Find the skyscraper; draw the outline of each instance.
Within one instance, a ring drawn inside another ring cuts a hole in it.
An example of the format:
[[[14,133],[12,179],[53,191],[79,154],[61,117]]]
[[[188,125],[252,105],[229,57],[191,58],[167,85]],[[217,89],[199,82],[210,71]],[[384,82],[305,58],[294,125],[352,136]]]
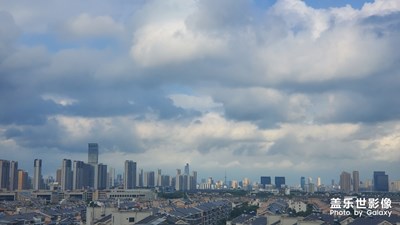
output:
[[[140,169],[140,172],[138,178],[138,183],[137,181],[138,187],[144,187],[144,183],[143,182],[144,178],[144,174],[143,169]]]
[[[61,184],[61,169],[57,169],[56,172],[56,182],[59,184]]]
[[[343,171],[340,176],[340,190],[345,193],[349,193],[351,190],[351,177],[350,173],[348,173],[344,171]]]
[[[187,175],[191,174],[190,173],[189,168],[189,163],[186,163],[184,170],[184,174]]]
[[[154,187],[155,185],[155,175],[154,171],[147,171],[149,172],[145,172],[144,175],[143,183],[144,187]]]
[[[359,179],[359,172],[357,171],[353,171],[353,191],[356,193],[360,192],[359,191],[360,180]]]
[[[275,177],[275,184],[276,188],[280,189],[280,187],[281,189],[284,184],[285,186],[285,177],[277,176],[279,177]]]
[[[42,178],[42,160],[40,159],[35,159],[34,162],[34,167],[33,184],[33,188],[34,190],[38,190],[42,188],[43,179]]]
[[[115,169],[111,167],[109,168],[108,177],[108,187],[106,188],[111,188],[115,186],[115,178],[116,180],[115,173]]]
[[[89,143],[88,146],[88,164],[98,164],[98,153],[99,155],[98,148],[98,144],[96,143]]]
[[[11,161],[10,164],[10,175],[9,190],[13,191],[14,189],[15,191],[18,187],[18,162],[15,161]]]
[[[72,189],[75,190],[81,189],[85,187],[84,182],[87,178],[86,176],[85,178],[85,163],[82,161],[75,161],[74,159],[73,164],[73,180]]]
[[[156,182],[156,186],[161,186],[162,173],[160,168],[159,170],[158,168],[157,173]]]
[[[0,189],[8,190],[10,186],[10,161],[6,160],[0,160]]]
[[[302,176],[300,180],[300,185],[302,190],[305,191],[306,191],[306,184],[305,177]]]
[[[197,171],[193,171],[192,174],[193,174],[191,180],[192,178],[191,182],[191,185],[190,190],[196,190],[197,188]]]
[[[98,148],[99,148],[97,143],[88,143],[88,163],[90,166],[88,169],[88,186],[93,188],[97,188],[98,174],[98,166],[97,168],[98,162],[98,156],[99,152]]]
[[[388,175],[386,175],[384,171],[374,171],[373,177],[374,187],[374,191],[384,192],[388,192],[389,190],[389,180]]]
[[[269,176],[261,176],[260,181],[260,182],[264,189],[266,186],[266,185],[270,185],[271,183],[271,177]]]
[[[125,171],[124,180],[124,189],[132,189],[136,187],[136,180],[137,166],[136,162],[130,160],[126,160],[125,162],[125,166],[124,171]]]
[[[18,189],[19,191],[29,189],[28,180],[28,173],[22,170],[18,170]]]
[[[65,191],[66,190],[72,190],[73,181],[72,164],[71,160],[69,159],[63,159],[62,163],[61,174],[61,189]]]
[[[107,188],[107,165],[101,163],[97,165],[97,179],[96,186],[95,188],[99,190],[103,190]]]

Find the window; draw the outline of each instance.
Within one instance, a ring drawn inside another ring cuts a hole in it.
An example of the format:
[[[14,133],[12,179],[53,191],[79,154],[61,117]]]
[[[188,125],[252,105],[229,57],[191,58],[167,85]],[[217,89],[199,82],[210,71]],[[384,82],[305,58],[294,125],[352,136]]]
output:
[[[129,223],[131,223],[135,222],[135,218],[133,217],[129,217]]]

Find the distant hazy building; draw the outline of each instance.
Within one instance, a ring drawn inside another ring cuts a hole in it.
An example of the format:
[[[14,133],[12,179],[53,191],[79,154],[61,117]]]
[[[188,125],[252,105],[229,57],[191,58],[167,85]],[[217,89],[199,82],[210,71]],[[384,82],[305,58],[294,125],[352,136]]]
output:
[[[87,170],[89,165],[85,163],[82,161],[74,161],[73,164],[73,182],[72,189],[74,190],[78,190],[83,189],[86,187],[87,183]]]
[[[6,190],[8,190],[10,186],[10,161],[6,160],[0,160],[0,191],[1,189]]]
[[[161,186],[163,187],[167,187],[171,186],[171,177],[168,175],[162,175],[161,178]]]
[[[22,170],[18,170],[18,186],[17,188],[20,192],[21,190],[25,190],[29,189],[29,185],[30,187],[28,180],[29,180],[28,178],[28,174],[27,172]]]
[[[187,175],[191,174],[190,173],[189,167],[189,163],[186,163],[184,170],[184,174]]]
[[[360,192],[359,191],[360,184],[359,173],[358,171],[353,171],[353,191],[356,193]]]
[[[231,187],[233,189],[237,189],[239,186],[238,181],[236,180],[232,180]]]
[[[389,190],[389,180],[388,175],[386,175],[384,171],[374,171],[373,177],[374,187],[374,191],[384,192],[388,192]]]
[[[275,187],[279,189],[286,185],[285,181],[285,177],[281,176],[276,176],[275,179]]]
[[[42,160],[40,159],[35,159],[34,162],[34,167],[33,184],[33,189],[36,190],[42,189],[43,178],[42,177]]]
[[[154,185],[158,186],[162,186],[161,183],[162,175],[162,171],[163,170],[159,169],[158,168],[157,173],[155,180],[156,178],[156,184]]]
[[[71,160],[69,159],[63,159],[62,163],[61,174],[61,189],[65,191],[68,190],[72,190],[73,181],[72,164]]]
[[[138,187],[144,187],[143,181],[144,179],[144,174],[143,169],[140,169],[139,175],[137,177],[137,183],[136,183]]]
[[[248,178],[244,178],[242,182],[242,187],[244,190],[248,190],[250,186],[250,179]]]
[[[115,179],[116,181],[115,173],[115,169],[111,167],[109,167],[108,176],[108,181],[107,188],[111,188],[115,186]]]
[[[136,180],[137,166],[136,162],[130,160],[126,160],[125,163],[124,169],[125,173],[124,178],[124,189],[132,189],[136,187]]]
[[[103,164],[98,164],[97,166],[96,175],[98,175],[94,178],[96,178],[96,184],[95,189],[102,190],[106,189],[107,187],[107,165]]]
[[[197,189],[197,171],[193,171],[192,174],[191,181],[190,190],[194,190]]]
[[[300,180],[300,185],[302,190],[305,191],[306,191],[306,184],[305,177],[301,177]]]
[[[351,177],[350,173],[348,173],[344,171],[343,171],[340,176],[340,190],[345,193],[349,193],[351,190]]]
[[[14,161],[11,161],[10,164],[10,175],[9,190],[13,191],[17,189],[18,187],[18,162]]]
[[[261,176],[260,179],[260,183],[264,189],[266,186],[266,185],[270,185],[271,183],[271,177],[269,176]]]
[[[319,177],[317,177],[317,187],[320,187],[321,185],[321,178]]]
[[[154,171],[147,171],[149,172],[145,172],[144,175],[143,183],[144,187],[154,187],[155,185],[155,175]]]
[[[98,164],[98,156],[99,152],[98,148],[99,148],[97,143],[88,143],[88,164]]]

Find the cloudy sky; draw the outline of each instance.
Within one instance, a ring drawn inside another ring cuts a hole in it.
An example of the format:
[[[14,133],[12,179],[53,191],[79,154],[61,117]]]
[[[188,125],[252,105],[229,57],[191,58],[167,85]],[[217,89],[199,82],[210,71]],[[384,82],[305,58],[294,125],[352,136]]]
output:
[[[289,184],[298,184],[301,177],[321,177],[323,182],[329,184],[332,178],[338,181],[340,172],[359,170],[361,179],[371,179],[374,170],[386,170],[391,180],[400,180],[400,0],[357,1],[319,0],[302,1],[298,0],[215,0],[71,1],[27,1],[2,1],[0,7],[0,158],[19,161],[20,167],[32,172],[34,158],[42,158],[44,175],[54,175],[63,158],[87,160],[87,142],[98,142],[100,146],[100,161],[122,172],[122,163],[127,159],[138,161],[138,167],[151,171],[161,167],[165,173],[172,174],[188,162],[201,178],[211,176],[216,180],[223,179],[225,170],[229,180],[247,177],[257,181],[261,175],[286,176]]]

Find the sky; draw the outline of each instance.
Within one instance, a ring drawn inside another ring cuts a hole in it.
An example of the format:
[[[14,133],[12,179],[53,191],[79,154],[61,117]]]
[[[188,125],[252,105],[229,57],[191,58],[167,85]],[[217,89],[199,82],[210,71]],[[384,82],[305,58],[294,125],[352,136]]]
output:
[[[371,179],[373,171],[382,170],[388,172],[390,180],[400,180],[400,50],[400,0],[351,1],[281,0],[273,1],[251,0],[192,0],[42,1],[1,1],[0,9],[0,158],[19,161],[19,167],[29,172],[33,171],[33,158],[43,159],[43,175],[54,175],[63,158],[87,161],[87,143],[99,142],[100,150],[99,160],[121,173],[125,159],[133,160],[146,171],[162,168],[164,173],[174,175],[176,167],[182,169],[187,162],[203,178],[223,179],[226,171],[228,180],[240,180],[246,177],[258,182],[260,176],[286,176],[288,184],[299,184],[301,176],[316,178],[321,177],[323,183],[329,184],[333,178],[338,183],[340,172],[358,170],[362,180]]]

